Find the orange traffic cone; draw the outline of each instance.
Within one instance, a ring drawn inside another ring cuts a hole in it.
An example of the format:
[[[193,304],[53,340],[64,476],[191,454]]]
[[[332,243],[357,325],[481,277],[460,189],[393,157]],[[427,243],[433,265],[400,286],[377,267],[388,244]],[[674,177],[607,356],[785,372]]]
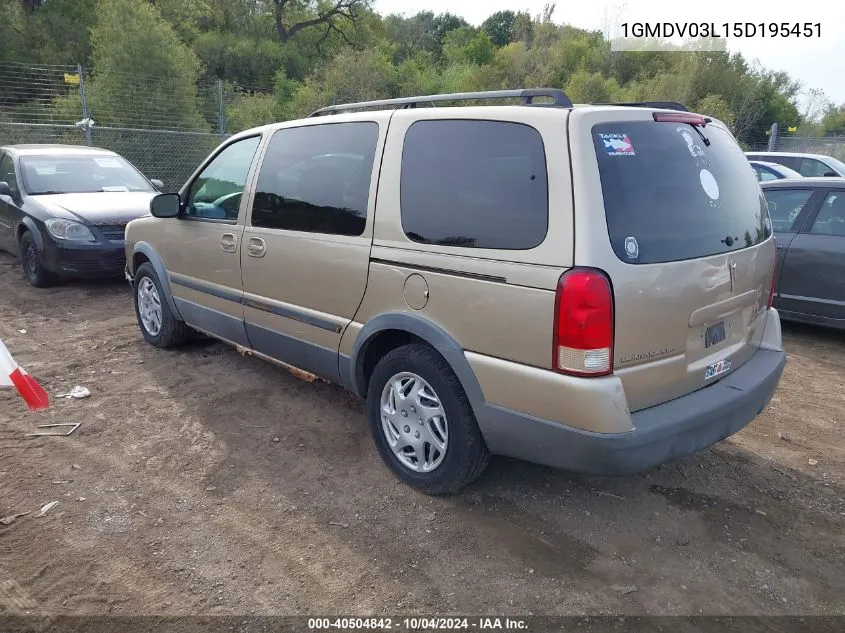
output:
[[[39,383],[17,364],[1,340],[0,341],[0,387],[14,386],[25,401],[30,410],[37,411],[49,408],[49,396]]]

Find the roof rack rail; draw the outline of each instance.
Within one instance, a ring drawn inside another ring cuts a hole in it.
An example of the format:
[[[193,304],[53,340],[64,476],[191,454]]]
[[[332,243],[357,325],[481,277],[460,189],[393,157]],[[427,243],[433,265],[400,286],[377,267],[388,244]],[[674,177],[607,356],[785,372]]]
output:
[[[563,91],[558,89],[536,88],[538,89],[524,89],[442,94],[381,100],[333,105],[319,109],[309,115],[309,118],[355,110],[378,108],[386,109],[391,108],[414,108],[422,104],[434,104],[440,102],[472,100],[503,99],[522,99],[522,105],[535,105],[534,100],[538,98],[549,98],[553,100],[552,106],[567,108],[573,107],[573,103]]]
[[[645,101],[641,102],[627,102],[607,103],[593,104],[596,105],[607,105],[632,107],[655,108],[675,110],[685,112],[689,111],[687,107],[680,103],[671,101]]]

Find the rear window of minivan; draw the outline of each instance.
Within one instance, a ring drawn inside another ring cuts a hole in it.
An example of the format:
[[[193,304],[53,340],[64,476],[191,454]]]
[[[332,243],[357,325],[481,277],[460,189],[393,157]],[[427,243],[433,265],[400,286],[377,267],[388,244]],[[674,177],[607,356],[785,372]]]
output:
[[[716,125],[695,128],[687,123],[640,121],[597,124],[591,129],[599,169],[609,236],[614,251],[621,260],[634,265],[685,260],[733,251],[761,243],[771,236],[771,224],[759,185],[746,157],[729,133]]]

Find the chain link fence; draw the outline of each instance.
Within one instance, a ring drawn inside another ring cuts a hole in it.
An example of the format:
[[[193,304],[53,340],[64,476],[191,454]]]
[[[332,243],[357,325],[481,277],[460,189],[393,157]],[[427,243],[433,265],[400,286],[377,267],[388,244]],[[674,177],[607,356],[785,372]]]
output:
[[[845,163],[845,137],[837,136],[819,137],[800,135],[795,127],[791,127],[784,125],[775,124],[767,131],[765,136],[756,140],[749,149],[755,151],[771,151],[815,154],[831,156]]]
[[[233,106],[245,90],[216,80],[201,81],[195,85],[186,86],[172,79],[117,74],[90,77],[82,66],[32,65],[0,61],[0,145],[38,143],[87,145],[112,150],[127,158],[148,177],[162,180],[168,190],[177,190],[205,157],[224,139],[238,130],[227,124],[227,107]]]
[[[807,137],[792,135],[782,135],[777,138],[776,146],[776,151],[785,152],[795,152],[826,155],[834,157],[841,161],[845,162],[845,137]]]

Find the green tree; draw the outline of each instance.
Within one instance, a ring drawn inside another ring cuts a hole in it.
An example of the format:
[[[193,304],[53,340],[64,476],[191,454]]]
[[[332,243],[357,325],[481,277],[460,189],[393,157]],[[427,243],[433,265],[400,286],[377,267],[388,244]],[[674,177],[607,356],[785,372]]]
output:
[[[583,69],[573,74],[565,86],[565,91],[574,102],[587,103],[605,103],[617,100],[619,92],[619,87],[615,79],[603,77],[600,73],[591,73]]]
[[[278,104],[275,94],[268,94],[241,92],[236,92],[226,107],[226,125],[228,132],[234,132],[274,122],[277,118]]]
[[[494,46],[489,36],[484,32],[472,27],[462,27],[448,33],[445,38],[443,48],[443,55],[450,63],[460,63],[467,62],[478,65],[488,64],[492,60],[494,53]]]
[[[420,12],[410,17],[393,14],[388,16],[385,20],[388,36],[395,45],[396,54],[393,62],[398,63],[411,58],[423,51],[436,52],[440,44],[435,35],[435,15],[431,12]]]
[[[721,121],[730,127],[733,126],[735,118],[728,103],[719,94],[710,94],[700,100],[694,108],[699,113],[713,117]]]
[[[445,36],[450,32],[462,27],[470,26],[463,18],[447,12],[435,16],[432,22],[432,34],[435,40],[442,46]]]
[[[396,79],[395,68],[386,57],[371,50],[359,51],[344,49],[323,68],[298,88],[282,114],[286,119],[305,115],[314,110],[328,105],[386,98],[392,96],[396,87]]]
[[[361,11],[369,8],[372,0],[333,0],[329,1],[313,0],[272,0],[274,21],[277,35],[280,43],[284,45],[299,32],[309,28],[319,27],[324,29],[326,33],[333,31],[342,33],[338,24],[346,21],[355,23],[359,18]]]
[[[97,22],[91,33],[93,72],[87,87],[88,99],[96,122],[100,124],[126,124],[165,128],[202,129],[208,127],[198,110],[197,81],[200,71],[200,60],[179,38],[171,26],[161,18],[155,8],[142,0],[100,0],[97,6]]]
[[[514,11],[508,10],[495,12],[483,22],[481,27],[487,34],[493,43],[498,47],[502,47],[512,42],[514,37],[517,15]]]

